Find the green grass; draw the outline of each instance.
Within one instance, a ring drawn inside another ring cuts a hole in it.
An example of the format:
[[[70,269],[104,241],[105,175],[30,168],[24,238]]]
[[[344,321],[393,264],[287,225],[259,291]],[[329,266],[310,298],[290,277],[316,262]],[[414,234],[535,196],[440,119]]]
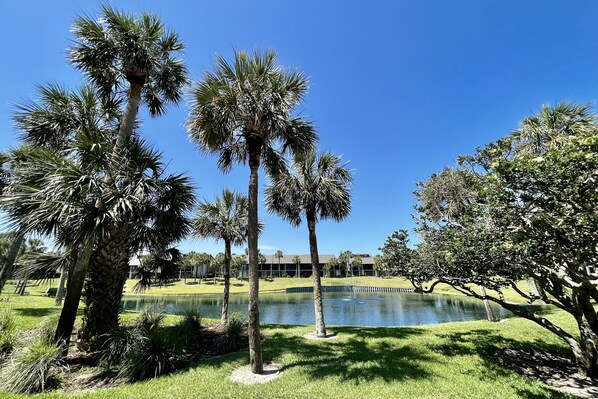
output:
[[[213,279],[198,281],[188,278],[186,282],[181,280],[166,286],[151,288],[143,293],[147,295],[182,295],[205,294],[222,294],[224,283],[222,279]],[[413,288],[409,282],[400,278],[384,278],[365,276],[364,277],[342,278],[322,278],[322,286],[353,285],[384,287]],[[284,278],[260,279],[260,291],[264,292],[271,291],[282,291],[287,288],[313,286],[312,278]],[[56,287],[57,280],[50,282],[42,282],[31,281],[26,290],[33,295],[43,294],[50,286]],[[245,293],[249,291],[248,280],[231,278],[231,293]],[[511,289],[507,289],[503,292],[506,299],[513,302],[523,303],[527,301]],[[439,284],[435,289],[435,293],[444,294],[453,294],[462,295],[446,284]],[[125,293],[132,294],[132,288],[137,280],[130,280],[126,282]],[[522,291],[528,292],[527,282],[521,282],[517,285]],[[14,287],[10,281],[4,292],[13,292]]]
[[[493,347],[534,348],[568,354],[566,346],[554,336],[529,321],[514,318],[500,324],[481,321],[453,323],[427,326],[390,328],[330,327],[332,331],[339,333],[339,339],[325,342],[304,340],[302,336],[313,329],[308,326],[262,326],[266,339],[264,346],[264,359],[275,361],[283,366],[283,377],[264,385],[246,386],[230,382],[229,377],[232,369],[248,362],[247,350],[218,358],[201,361],[182,371],[152,380],[99,391],[65,395],[59,392],[35,396],[41,398],[81,397],[86,398],[183,398],[196,397],[219,398],[353,398],[357,397],[388,398],[562,398],[566,396],[536,382],[520,376],[497,365],[488,353]],[[52,299],[40,297],[11,297],[10,303],[0,303],[0,307],[10,306],[17,314],[17,324],[22,328],[33,328],[42,316],[57,312]],[[575,325],[563,312],[550,311],[551,318],[572,330]],[[135,314],[125,314],[125,319],[131,320]],[[175,321],[175,316],[167,316],[167,322]],[[4,396],[8,398],[24,398],[24,396]]]

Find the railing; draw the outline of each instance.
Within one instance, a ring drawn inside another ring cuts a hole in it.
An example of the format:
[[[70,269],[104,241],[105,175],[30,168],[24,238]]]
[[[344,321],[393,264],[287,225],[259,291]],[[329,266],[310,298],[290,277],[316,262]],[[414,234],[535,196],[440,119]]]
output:
[[[359,286],[322,286],[322,292],[391,292],[395,293],[399,292],[408,293],[412,293],[415,291],[411,288],[383,287]],[[313,292],[313,287],[293,287],[291,288],[286,288],[285,292],[289,293],[306,292]]]

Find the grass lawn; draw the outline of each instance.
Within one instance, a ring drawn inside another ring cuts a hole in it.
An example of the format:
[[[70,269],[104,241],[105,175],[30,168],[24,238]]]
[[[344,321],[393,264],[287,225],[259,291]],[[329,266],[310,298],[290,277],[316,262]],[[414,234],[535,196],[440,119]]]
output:
[[[549,398],[563,398],[568,397],[532,380],[520,376],[499,366],[488,353],[494,348],[533,348],[568,354],[567,347],[555,337],[529,321],[514,318],[500,324],[483,321],[452,323],[427,326],[391,328],[334,327],[332,331],[339,333],[339,339],[324,342],[304,340],[302,336],[313,329],[308,326],[262,326],[265,335],[264,358],[275,361],[283,366],[283,376],[264,385],[246,386],[230,382],[229,377],[232,369],[248,362],[248,351],[243,351],[199,362],[184,370],[152,380],[99,391],[65,395],[59,392],[35,396],[42,398],[76,397],[103,398],[284,398]],[[59,312],[52,299],[38,296],[16,297],[11,295],[8,303],[0,303],[1,308],[11,308],[18,317],[19,326],[24,329],[35,327],[42,317]],[[551,311],[551,317],[572,329],[574,324],[563,312]],[[124,319],[132,319],[135,315],[127,312]],[[0,396],[10,398],[24,396],[8,396]]]
[[[188,279],[186,282],[182,280],[166,286],[152,288],[143,293],[147,295],[182,295],[205,294],[221,294],[223,290],[223,279],[198,280]],[[352,285],[384,287],[413,288],[411,284],[406,280],[399,278],[385,278],[366,276],[363,277],[343,278],[322,278],[322,286]],[[260,279],[260,291],[281,291],[287,288],[313,286],[312,278],[284,278]],[[51,286],[55,288],[59,280],[48,282],[39,283],[35,281],[31,281],[27,289],[32,295],[44,293]],[[247,280],[231,278],[231,293],[246,293],[249,289]],[[507,289],[503,292],[507,300],[519,303],[526,303],[525,299],[520,296],[512,289]],[[455,294],[462,295],[449,286],[444,284],[438,284],[434,293]],[[125,292],[130,294],[137,280],[127,280]],[[522,281],[517,286],[524,292],[528,291],[527,283]],[[5,289],[7,293],[15,291],[10,280]]]

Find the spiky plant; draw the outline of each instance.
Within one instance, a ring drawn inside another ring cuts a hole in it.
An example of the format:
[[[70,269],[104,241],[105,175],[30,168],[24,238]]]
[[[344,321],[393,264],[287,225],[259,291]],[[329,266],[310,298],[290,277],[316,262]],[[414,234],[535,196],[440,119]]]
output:
[[[60,355],[60,349],[52,343],[42,338],[40,338],[28,346],[21,348],[16,351],[5,361],[0,370],[0,389],[14,393],[22,393],[29,394],[44,391],[48,384],[48,382],[56,376],[56,372],[65,367]]]

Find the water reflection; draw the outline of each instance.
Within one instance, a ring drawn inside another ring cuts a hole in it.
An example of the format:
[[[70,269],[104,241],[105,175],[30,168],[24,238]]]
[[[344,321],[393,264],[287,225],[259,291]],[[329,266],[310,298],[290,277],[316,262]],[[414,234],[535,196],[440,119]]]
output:
[[[325,292],[323,302],[326,323],[330,325],[361,326],[411,326],[423,324],[434,324],[447,322],[486,319],[486,313],[482,303],[473,299],[444,295],[431,295],[408,293],[355,293],[355,295],[341,292]],[[260,293],[260,319],[263,323],[284,324],[314,324],[313,298],[311,293]],[[141,310],[147,307],[170,314],[182,314],[189,310],[199,308],[203,317],[210,318],[219,318],[222,304],[221,296],[150,296],[136,297],[126,296],[122,303],[125,310]],[[235,294],[230,297],[229,308],[231,312],[247,313],[247,294]],[[501,318],[512,316],[509,312],[498,306],[493,306],[496,315]]]

